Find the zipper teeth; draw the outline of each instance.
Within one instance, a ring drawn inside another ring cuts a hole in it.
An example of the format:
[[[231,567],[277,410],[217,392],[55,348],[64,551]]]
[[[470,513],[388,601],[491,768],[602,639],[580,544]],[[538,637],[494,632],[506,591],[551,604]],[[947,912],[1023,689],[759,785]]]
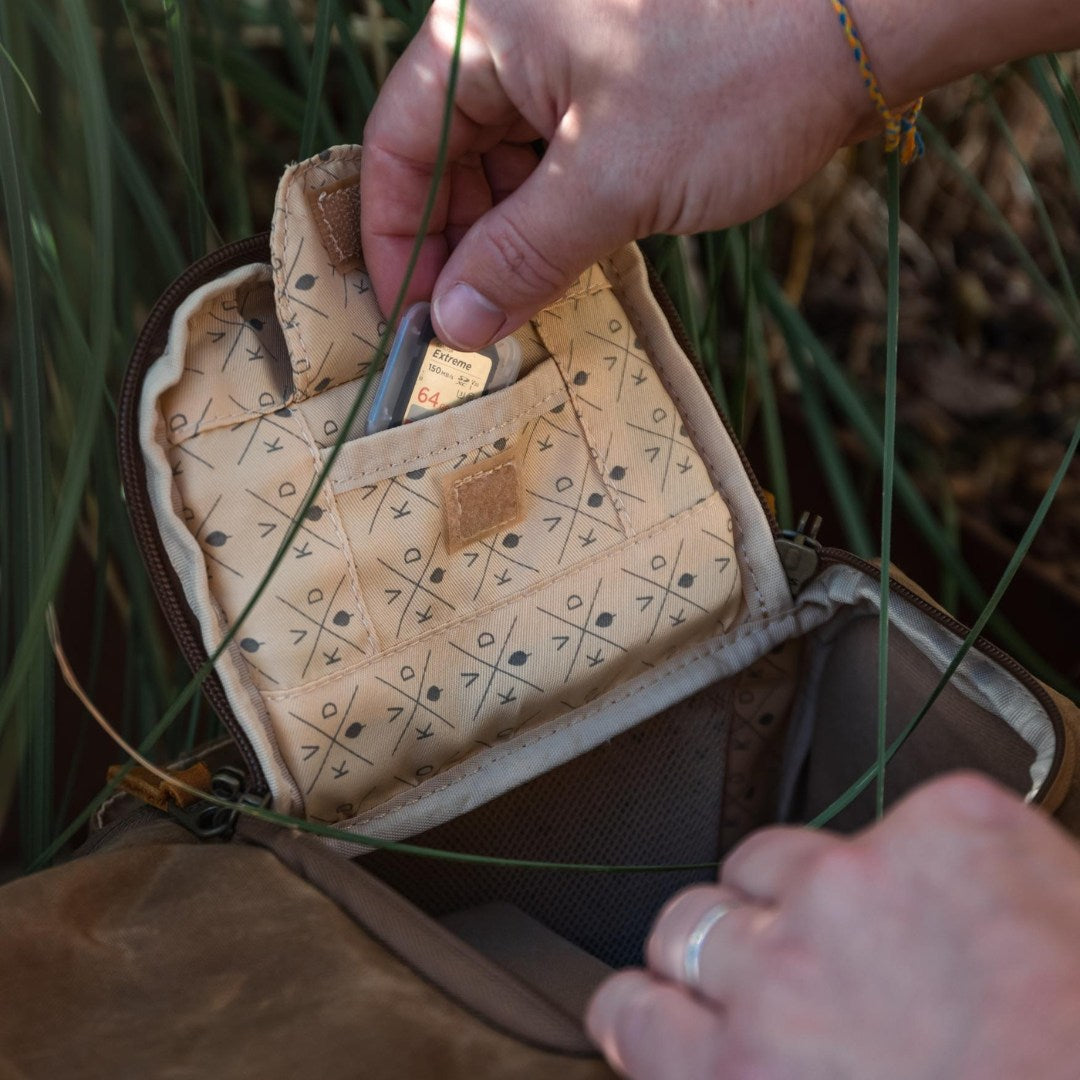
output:
[[[1064,753],[1064,723],[1059,709],[1040,682],[1021,664],[1009,654],[983,637],[978,637],[972,647],[983,655],[993,660],[1010,673],[1030,691],[1049,716],[1055,732],[1055,755],[1048,774],[1035,797],[1036,802],[1041,802],[1061,767]],[[889,590],[914,606],[962,640],[971,632],[969,628],[890,576]],[[839,564],[848,565],[880,581],[881,572],[879,567],[843,549],[829,547],[820,549],[821,565]]]
[[[145,474],[138,437],[138,409],[144,377],[163,346],[175,310],[192,291],[224,272],[254,261],[269,262],[269,232],[263,233],[226,245],[193,264],[168,287],[155,304],[138,337],[121,386],[117,438],[122,483],[135,538],[145,562],[152,585],[168,623],[187,662],[194,672],[208,660],[197,621],[180,590],[180,586],[166,556],[146,491]],[[247,735],[236,718],[216,672],[211,672],[201,687],[236,744],[251,779],[251,790],[263,795],[268,788],[262,768]]]

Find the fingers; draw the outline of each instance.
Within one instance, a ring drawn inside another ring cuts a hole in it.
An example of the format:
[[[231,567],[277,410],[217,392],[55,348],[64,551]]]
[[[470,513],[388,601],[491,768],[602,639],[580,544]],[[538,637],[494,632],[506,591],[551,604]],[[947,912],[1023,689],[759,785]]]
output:
[[[697,946],[697,984],[693,989],[717,1005],[728,1001],[751,974],[754,962],[753,951],[755,939],[774,919],[772,907],[756,903],[743,894],[724,886],[702,885],[684,890],[668,903],[657,918],[646,945],[646,959],[650,970],[667,979],[685,984],[688,980],[687,959],[693,934],[702,935]]]
[[[501,202],[519,188],[529,177],[537,166],[539,159],[531,145],[514,143],[505,140],[483,155],[483,165],[493,203]]]
[[[583,270],[632,235],[632,227],[598,195],[583,153],[577,154],[564,143],[556,142],[521,184],[474,224],[463,236],[439,276],[433,293],[433,319],[441,338],[461,348],[477,349],[510,332],[562,293]]]
[[[444,106],[452,54],[455,4],[451,13],[447,5],[437,6],[389,75],[365,127],[362,175],[361,239],[366,264],[382,308],[389,312],[401,286],[429,193],[441,140]],[[463,46],[458,88],[450,120],[447,147],[448,168],[442,178],[405,303],[428,296],[450,250],[446,233],[448,223],[462,231],[464,222],[477,219],[491,202],[479,156],[500,140],[507,129],[519,123],[515,109],[501,89],[485,47],[474,38],[467,38]],[[478,187],[470,181],[470,170],[484,187],[482,206],[477,204]]]
[[[721,875],[721,883],[762,901],[775,902],[796,882],[825,851],[846,841],[832,834],[796,827],[773,827],[753,834],[734,849],[724,860]]]
[[[613,1066],[624,1075],[638,1080],[705,1080],[716,1075],[716,1064],[724,1031],[724,1018],[676,986],[660,982],[643,971],[624,971],[607,980],[594,995],[586,1017],[586,1029]]]
[[[1019,796],[985,775],[972,771],[958,771],[931,779],[902,798],[890,812],[890,818],[926,817],[932,820],[946,817],[976,825],[991,827],[1002,827],[1023,819],[1028,810]]]

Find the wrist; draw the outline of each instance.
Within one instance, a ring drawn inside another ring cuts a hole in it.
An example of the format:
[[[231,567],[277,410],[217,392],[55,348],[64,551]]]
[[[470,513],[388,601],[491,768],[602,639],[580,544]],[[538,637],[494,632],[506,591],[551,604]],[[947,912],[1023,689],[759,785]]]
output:
[[[900,108],[940,86],[1007,61],[1051,51],[1061,51],[1080,47],[1080,5],[1074,0],[1035,0],[1019,5],[1011,0],[851,0],[852,11],[884,96],[891,108]]]

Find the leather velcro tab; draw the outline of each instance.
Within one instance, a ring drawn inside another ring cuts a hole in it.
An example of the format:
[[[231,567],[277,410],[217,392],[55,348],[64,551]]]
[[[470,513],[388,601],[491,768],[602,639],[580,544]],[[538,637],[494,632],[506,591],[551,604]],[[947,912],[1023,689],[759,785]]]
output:
[[[332,267],[339,272],[362,269],[360,238],[360,181],[358,176],[352,176],[321,189],[309,191],[308,196],[311,212],[323,244],[329,254]]]
[[[493,457],[482,459],[474,464],[446,475],[443,479],[443,502],[446,521],[446,542],[449,552],[457,551],[467,544],[492,532],[518,522],[524,516],[524,504],[520,465],[515,447]]]

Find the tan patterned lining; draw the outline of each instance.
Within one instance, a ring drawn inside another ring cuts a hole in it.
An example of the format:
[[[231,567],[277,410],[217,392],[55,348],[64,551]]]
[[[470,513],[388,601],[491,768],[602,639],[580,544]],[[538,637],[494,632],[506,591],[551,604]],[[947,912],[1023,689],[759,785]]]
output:
[[[696,448],[689,428],[599,265],[521,334],[529,370],[514,386],[411,425],[347,443],[271,583],[236,636],[242,658],[267,710],[280,753],[311,817],[338,821],[370,809],[476,753],[597,699],[618,684],[648,671],[678,648],[731,628],[745,610],[732,516]],[[343,266],[320,235],[317,192],[351,191],[360,153],[345,147],[291,169],[282,182],[272,241],[272,273],[254,266],[241,283],[207,293],[171,347],[182,350],[183,373],[160,400],[177,508],[203,553],[211,591],[227,622],[236,618],[260,580],[335,441],[384,327],[365,273]],[[479,469],[510,454],[520,475],[520,519],[447,545],[446,496],[460,470]]]

